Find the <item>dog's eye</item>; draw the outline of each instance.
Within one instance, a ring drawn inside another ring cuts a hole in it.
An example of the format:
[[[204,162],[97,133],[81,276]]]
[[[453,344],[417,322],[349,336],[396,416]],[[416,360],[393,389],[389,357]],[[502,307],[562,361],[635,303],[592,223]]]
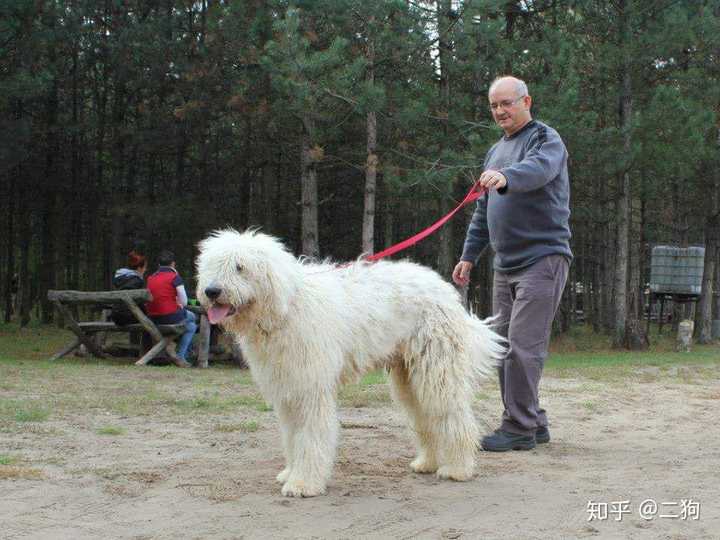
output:
[[[238,273],[242,273],[244,271],[244,267],[240,264],[236,264],[236,270]]]

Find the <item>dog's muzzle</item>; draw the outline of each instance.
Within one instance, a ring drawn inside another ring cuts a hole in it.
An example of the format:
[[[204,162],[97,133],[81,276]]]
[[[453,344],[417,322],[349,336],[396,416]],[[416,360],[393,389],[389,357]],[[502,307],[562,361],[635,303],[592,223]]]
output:
[[[208,299],[212,300],[213,301],[217,300],[222,293],[222,289],[219,287],[210,286],[206,288],[205,288],[204,292]]]

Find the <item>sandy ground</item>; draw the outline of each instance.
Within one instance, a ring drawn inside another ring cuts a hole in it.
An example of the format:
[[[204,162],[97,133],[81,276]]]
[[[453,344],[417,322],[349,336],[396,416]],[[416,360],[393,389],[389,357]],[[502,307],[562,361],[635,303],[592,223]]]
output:
[[[130,417],[99,410],[75,411],[15,430],[0,431],[0,454],[24,456],[24,472],[13,479],[8,464],[0,484],[0,539],[110,538],[304,538],[588,538],[689,539],[720,538],[720,430],[716,422],[720,400],[720,368],[696,378],[689,367],[658,375],[653,369],[637,372],[631,380],[613,382],[545,377],[541,394],[551,419],[552,441],[529,452],[479,453],[476,479],[466,483],[439,481],[432,476],[413,474],[407,467],[413,456],[411,437],[397,408],[385,402],[362,408],[344,407],[340,412],[344,426],[335,472],[327,496],[310,499],[283,499],[273,478],[283,466],[277,426],[272,412],[265,412],[256,432],[224,432],[217,427],[254,417],[247,411],[206,415]],[[476,410],[485,429],[494,428],[501,405],[493,381],[482,387]],[[650,520],[639,517],[640,504],[648,498],[658,503],[657,513]],[[608,519],[590,520],[589,501],[608,508]],[[122,426],[123,436],[98,436],[98,426]],[[628,513],[617,520],[620,501],[628,501]],[[683,499],[691,514],[682,519]],[[691,515],[699,507],[699,519]]]

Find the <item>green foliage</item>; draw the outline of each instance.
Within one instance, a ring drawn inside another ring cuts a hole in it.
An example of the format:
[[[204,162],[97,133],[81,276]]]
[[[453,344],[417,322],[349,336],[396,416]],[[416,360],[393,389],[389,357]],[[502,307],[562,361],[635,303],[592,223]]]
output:
[[[488,111],[486,93],[495,76],[511,72],[527,81],[533,98],[533,115],[557,129],[569,148],[572,191],[573,246],[580,280],[587,280],[594,261],[580,252],[607,249],[599,258],[610,263],[619,175],[628,171],[636,203],[645,209],[642,238],[666,242],[701,242],[719,164],[717,149],[720,26],[716,2],[663,0],[519,2],[472,0],[449,3],[451,11],[428,2],[338,0],[126,3],[0,1],[0,128],[13,135],[0,140],[3,227],[10,231],[0,242],[0,287],[7,305],[9,275],[21,273],[28,288],[20,298],[28,314],[51,287],[106,288],[112,273],[135,242],[144,241],[151,256],[164,246],[177,252],[185,269],[191,268],[197,241],[215,227],[256,225],[285,239],[293,251],[300,245],[299,142],[306,129],[321,155],[317,165],[321,253],[333,257],[357,255],[361,228],[363,177],[367,156],[367,115],[373,111],[377,120],[377,245],[411,236],[425,213],[451,203],[480,171],[487,148],[502,135]],[[618,112],[623,61],[629,65],[632,85],[631,149],[625,151]],[[426,264],[437,264],[438,243],[430,243],[414,254]],[[448,251],[460,253],[462,224]],[[614,270],[609,263],[600,269],[603,278]],[[628,22],[629,35],[622,35],[621,22]]]
[[[115,436],[123,435],[127,432],[124,428],[116,426],[105,426],[99,428],[96,430],[99,435]]]

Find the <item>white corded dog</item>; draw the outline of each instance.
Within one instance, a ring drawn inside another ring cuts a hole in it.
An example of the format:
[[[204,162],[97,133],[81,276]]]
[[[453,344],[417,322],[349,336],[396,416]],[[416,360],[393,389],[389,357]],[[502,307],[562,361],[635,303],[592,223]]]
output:
[[[276,238],[253,231],[220,230],[201,242],[197,262],[198,296],[212,323],[219,323],[239,341],[255,381],[278,415],[287,467],[277,476],[285,496],[312,496],[323,494],[332,472],[338,439],[337,390],[342,383],[355,380],[364,373],[383,367],[389,372],[393,397],[404,407],[417,440],[418,454],[409,466],[417,473],[436,473],[438,477],[462,481],[473,477],[475,452],[479,434],[472,408],[478,378],[490,372],[504,353],[503,340],[484,322],[466,312],[455,289],[433,270],[407,261],[367,263],[358,262],[345,268],[296,260]]]

